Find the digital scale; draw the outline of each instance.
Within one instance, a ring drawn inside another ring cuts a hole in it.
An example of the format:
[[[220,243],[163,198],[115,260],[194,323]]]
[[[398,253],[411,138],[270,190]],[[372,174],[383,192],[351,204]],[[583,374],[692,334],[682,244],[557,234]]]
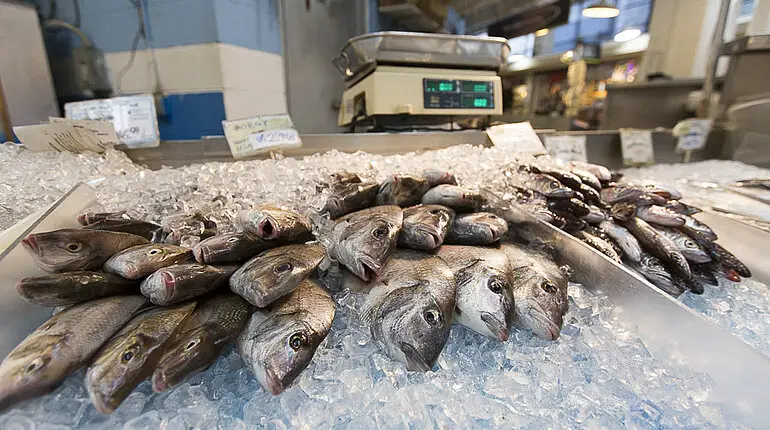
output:
[[[359,124],[401,127],[406,126],[438,124],[464,118],[502,114],[502,84],[498,72],[508,56],[509,49],[505,39],[499,38],[396,32],[378,32],[355,37],[349,40],[334,63],[346,82],[347,87],[343,94],[338,117],[338,125],[354,127]]]

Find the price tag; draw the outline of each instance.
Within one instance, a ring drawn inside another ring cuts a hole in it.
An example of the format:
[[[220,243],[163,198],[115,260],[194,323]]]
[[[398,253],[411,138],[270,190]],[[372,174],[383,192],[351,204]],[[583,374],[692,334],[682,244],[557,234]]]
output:
[[[551,155],[555,158],[565,161],[578,161],[587,162],[586,135],[545,135],[545,145]]]
[[[625,166],[636,166],[641,165],[654,164],[654,157],[652,137],[652,132],[647,130],[620,129],[620,134],[623,162]]]
[[[674,127],[673,134],[678,137],[676,149],[676,153],[703,149],[706,143],[711,127],[711,120],[707,119],[689,119],[681,121]]]
[[[288,114],[279,114],[253,117],[239,120],[223,121],[224,133],[233,157],[237,159],[251,156],[273,150],[301,147],[302,143],[299,134],[296,130]]]
[[[519,123],[514,123],[492,126],[487,129],[487,135],[494,146],[512,150],[519,153],[525,153],[539,155],[547,153],[543,144],[537,135],[529,122],[523,122]]]
[[[66,103],[65,108],[65,118],[76,120],[106,120],[112,122],[120,142],[130,148],[143,148],[159,146],[160,140],[154,99],[152,95],[137,95],[139,96],[119,97],[108,99]]]
[[[24,146],[34,152],[52,151],[80,153],[85,151],[104,152],[104,147],[99,145],[97,141],[83,136],[73,125],[65,123],[53,123],[46,124],[23,126],[18,126],[13,128],[14,132]]]

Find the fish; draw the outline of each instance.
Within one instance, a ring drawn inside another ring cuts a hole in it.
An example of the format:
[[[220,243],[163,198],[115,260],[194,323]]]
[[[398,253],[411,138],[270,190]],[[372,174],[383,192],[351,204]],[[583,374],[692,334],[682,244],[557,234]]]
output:
[[[306,244],[293,244],[267,250],[245,263],[232,274],[229,279],[230,290],[242,297],[251,304],[258,307],[264,307],[278,299],[290,293],[300,285],[312,272],[325,257],[325,249],[320,243],[310,243]]]
[[[496,249],[479,247],[446,245],[439,248],[435,255],[448,264],[454,275],[456,286],[456,298],[453,321],[476,332],[499,341],[508,340],[514,317],[514,299],[508,259],[505,253]]]
[[[590,207],[585,203],[576,198],[564,199],[553,199],[548,202],[548,207],[554,211],[563,212],[567,212],[577,217],[583,217],[591,213]]]
[[[574,191],[571,189],[563,185],[556,179],[550,175],[542,174],[529,174],[525,176],[524,182],[524,186],[550,198],[570,198],[574,196]]]
[[[87,363],[97,350],[139,310],[146,305],[146,299],[138,295],[132,296],[118,296],[94,300],[68,307],[50,318],[28,336],[6,356],[0,365],[0,413],[21,401],[51,392],[69,375]]]
[[[638,187],[625,185],[616,185],[612,187],[601,189],[600,194],[602,200],[609,204],[613,204],[627,202],[633,202],[645,194],[645,190]]]
[[[380,184],[376,198],[376,205],[395,205],[403,207],[407,207],[417,204],[430,187],[427,179],[415,177],[408,175],[392,175]]]
[[[682,289],[688,290],[694,294],[701,295],[705,293],[705,288],[703,284],[698,281],[696,277],[692,277],[689,281],[685,281],[680,278],[676,276],[673,276],[674,283],[679,285]]]
[[[619,263],[621,262],[621,257],[615,250],[611,244],[602,238],[581,230],[573,233],[574,236],[581,240],[611,259]]]
[[[585,184],[581,184],[580,188],[576,192],[580,192],[584,197],[582,200],[588,203],[599,205],[603,205],[603,202],[600,193],[593,188]]]
[[[689,262],[696,263],[707,263],[711,261],[710,254],[697,243],[685,234],[678,230],[670,228],[660,227],[656,229],[674,242],[679,250]]]
[[[681,193],[676,189],[670,186],[663,184],[652,182],[644,182],[641,186],[648,192],[659,196],[667,200],[679,200],[683,197]]]
[[[682,284],[678,282],[675,283],[673,277],[657,258],[647,253],[643,253],[639,262],[627,260],[626,264],[637,272],[654,285],[671,296],[676,297],[684,293],[684,288]]]
[[[569,165],[586,171],[594,175],[599,181],[604,182],[608,182],[613,181],[613,176],[611,171],[607,168],[601,165],[583,162],[575,161],[571,161]]]
[[[660,233],[642,219],[634,217],[628,221],[621,224],[635,236],[645,250],[649,252],[659,259],[666,268],[670,270],[672,274],[676,275],[682,278],[686,281],[691,278],[691,272],[686,259],[672,240]]]
[[[348,214],[337,220],[331,229],[330,236],[329,256],[338,261],[351,272],[366,282],[378,276],[382,267],[386,263],[397,243],[398,236],[403,223],[403,212],[400,207],[393,205],[377,206]]]
[[[193,246],[192,251],[195,259],[198,263],[215,265],[220,264],[229,264],[241,262],[249,259],[261,252],[267,249],[278,246],[288,244],[288,242],[276,241],[274,240],[266,241],[258,237],[245,232],[236,232],[213,236],[202,241]]]
[[[608,220],[609,218],[603,210],[598,207],[593,205],[589,205],[590,212],[586,215],[583,216],[583,218],[587,223],[592,224],[599,224],[603,222]]]
[[[440,246],[443,242],[446,236],[455,216],[455,212],[451,209],[447,207],[439,205],[420,205],[404,209],[403,214],[403,223],[398,238],[398,246],[421,250],[431,250]]]
[[[165,346],[165,351],[159,361],[151,377],[153,391],[162,392],[180,384],[187,378],[204,370],[214,363],[228,345],[233,342],[245,325],[251,314],[251,308],[248,303],[235,294],[221,294],[199,302],[192,314],[177,329],[174,335]]]
[[[625,228],[608,219],[599,223],[599,228],[621,249],[624,258],[637,263],[641,261],[642,255],[642,250],[640,245],[636,238]]]
[[[197,263],[190,264],[177,264],[162,268],[156,271],[142,281],[140,288],[141,293],[150,300],[154,305],[167,306],[185,301],[202,295],[215,290],[227,284],[229,278],[238,267],[237,265],[220,266],[201,265]]]
[[[84,226],[83,229],[121,232],[133,234],[143,237],[149,241],[155,243],[161,243],[164,239],[164,232],[162,226],[158,224],[146,221],[126,219],[104,219]]]
[[[140,382],[152,374],[164,351],[164,347],[181,323],[192,313],[196,303],[191,302],[173,307],[162,307],[152,308],[139,314],[129,321],[122,329],[103,345],[86,371],[85,384],[90,398],[97,411],[103,414],[109,414],[115,410]]]
[[[691,263],[691,268],[693,276],[693,281],[694,281],[713,286],[718,286],[719,282],[713,264],[705,263],[706,264]]]
[[[739,187],[754,188],[759,188],[770,189],[770,180],[766,179],[749,179],[745,180],[741,180],[737,181],[732,184]]]
[[[428,183],[430,187],[434,187],[438,185],[444,184],[453,185],[457,185],[457,181],[455,177],[452,173],[443,170],[435,169],[427,169],[422,171],[422,175]]]
[[[271,240],[292,241],[302,241],[309,240],[311,236],[311,222],[307,217],[294,211],[267,205],[261,205],[247,211],[242,211],[239,215],[237,222],[245,232],[267,241]]]
[[[478,210],[482,203],[482,198],[479,192],[464,188],[454,185],[442,184],[428,190],[422,197],[422,203],[428,205],[442,205],[453,209],[458,212],[469,212]]]
[[[619,222],[625,222],[630,220],[635,217],[636,211],[636,205],[629,203],[617,203],[612,205],[610,209],[611,217],[615,220]]]
[[[574,190],[578,192],[583,184],[580,178],[576,175],[568,171],[561,170],[555,169],[537,169],[540,170],[536,173],[543,173],[553,177],[558,180],[561,184]]]
[[[712,257],[728,270],[732,270],[742,277],[747,278],[751,277],[752,273],[750,269],[734,255],[720,245],[715,242],[711,242],[707,249]]]
[[[345,171],[336,172],[329,175],[329,180],[325,185],[332,186],[344,185],[356,183],[361,183],[362,179],[357,174]]]
[[[698,208],[681,202],[677,200],[669,200],[662,206],[673,212],[682,215],[693,215],[702,212],[702,210]]]
[[[703,237],[711,241],[716,241],[718,238],[717,234],[709,227],[706,224],[702,223],[691,216],[683,215],[679,215],[684,218],[685,222],[682,228],[686,233],[697,232]]]
[[[201,212],[197,211],[186,212],[175,214],[165,216],[161,221],[161,225],[165,233],[171,233],[177,230],[188,230],[197,231],[201,234],[206,231],[208,235],[216,234],[217,224],[213,221],[204,216]],[[213,234],[208,234],[212,231],[213,229]]]
[[[373,182],[362,183],[358,182],[345,184],[331,188],[331,193],[326,200],[320,213],[328,213],[331,219],[335,219],[352,212],[372,206],[375,202],[379,186],[378,184]]]
[[[125,279],[121,277],[107,273],[86,271],[76,271],[40,276],[22,278],[16,285],[16,289],[20,296],[28,302],[48,307],[65,306],[103,297],[128,294],[137,294],[139,282]]]
[[[636,216],[644,220],[649,223],[655,224],[659,226],[670,227],[679,227],[685,224],[685,221],[684,217],[669,210],[661,206],[656,206],[653,205],[649,206],[638,206],[636,212]]]
[[[390,358],[405,364],[408,370],[426,372],[432,369],[447,341],[452,321],[452,313],[455,307],[456,287],[455,279],[451,269],[441,258],[420,251],[408,250],[397,250],[382,271],[380,278],[376,280],[370,288],[360,309],[361,320],[369,327],[373,338]]]
[[[537,336],[549,340],[554,340],[559,337],[565,313],[568,311],[567,274],[570,270],[565,266],[559,267],[546,255],[512,243],[505,243],[500,248],[508,257],[511,273],[515,311],[513,324],[520,329],[531,332]]]
[[[463,245],[489,245],[497,242],[508,232],[508,226],[506,221],[494,214],[486,212],[477,212],[466,214],[458,214],[451,225],[444,243]]]
[[[246,366],[250,368],[261,386],[274,395],[278,395],[291,385],[311,361],[318,347],[328,334],[335,316],[335,303],[327,292],[313,280],[306,279],[291,293],[264,309],[257,309],[250,317],[245,327],[236,339],[236,348]]]
[[[104,212],[100,213],[94,212],[86,212],[78,215],[77,218],[78,223],[83,226],[96,223],[103,220],[108,219],[127,219],[122,216],[125,214],[125,211],[120,211],[116,212]]]
[[[580,178],[582,183],[591,187],[598,191],[602,190],[601,182],[598,177],[586,169],[575,165],[570,167],[570,172],[574,174]]]
[[[104,271],[116,274],[128,279],[139,279],[149,275],[161,268],[193,260],[192,249],[169,244],[144,244],[125,249],[109,258],[104,264]]]
[[[46,271],[54,272],[98,270],[113,255],[125,249],[138,245],[148,243],[147,239],[129,233],[76,229],[63,229],[55,231],[31,234],[21,241],[22,245],[33,257],[38,266]]]

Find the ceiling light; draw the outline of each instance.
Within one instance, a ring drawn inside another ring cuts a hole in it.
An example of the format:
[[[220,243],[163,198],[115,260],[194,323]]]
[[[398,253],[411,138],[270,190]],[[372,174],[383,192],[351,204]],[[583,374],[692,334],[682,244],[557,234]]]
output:
[[[545,28],[538,30],[534,33],[536,37],[541,37],[546,35],[549,34],[549,30],[548,28]]]
[[[618,8],[610,4],[606,0],[602,0],[586,8],[582,12],[582,16],[589,18],[613,18],[618,16],[620,12]]]
[[[574,50],[570,50],[563,53],[560,57],[560,61],[564,63],[570,63],[573,58],[575,54]]]
[[[614,41],[619,42],[626,42],[634,39],[640,36],[642,32],[637,28],[628,28],[621,31],[614,36]]]

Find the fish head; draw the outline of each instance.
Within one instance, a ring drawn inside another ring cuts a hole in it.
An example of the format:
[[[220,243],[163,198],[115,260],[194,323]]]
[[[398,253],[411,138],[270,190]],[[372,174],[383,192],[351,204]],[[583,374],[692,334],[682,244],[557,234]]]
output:
[[[50,392],[73,369],[61,367],[62,360],[57,360],[58,356],[63,353],[59,347],[67,342],[67,335],[55,334],[48,334],[44,332],[32,343],[28,344],[26,348],[15,349],[0,363],[0,413],[17,402]],[[53,326],[50,319],[42,329]]]
[[[379,206],[370,210],[360,211],[350,215],[359,215],[347,219],[343,218],[340,227],[342,229],[333,246],[334,257],[344,264],[346,268],[363,280],[368,281],[378,277],[384,265],[395,247],[397,239],[403,223],[403,211],[396,206]]]
[[[615,219],[622,222],[628,221],[632,219],[635,215],[636,211],[636,206],[630,203],[617,203],[612,205],[611,210],[611,216]]]
[[[310,231],[310,221],[302,215],[293,211],[270,206],[261,206],[249,211],[245,211],[240,214],[240,220],[245,229],[251,232],[264,240],[272,240],[279,239],[292,240]]]
[[[493,243],[499,241],[502,236],[507,232],[508,228],[507,222],[495,214],[484,212],[476,212],[462,217],[458,217],[457,220],[463,220],[458,224],[456,221],[455,225],[460,228],[468,230],[466,234],[483,240],[484,243]]]
[[[504,341],[508,339],[515,312],[514,306],[513,289],[508,275],[504,271],[492,266],[486,261],[478,259],[466,267],[455,272],[455,277],[457,285],[457,295],[454,313],[456,322],[468,327],[477,332],[499,341]]]
[[[256,239],[247,237],[245,233],[239,232],[213,236],[198,243],[192,248],[194,257],[198,262],[205,263],[226,255],[241,255],[248,249],[253,249],[252,242]],[[237,259],[246,258],[246,256],[241,257],[234,257]]]
[[[328,333],[328,327],[314,327],[309,321],[311,317],[309,311],[301,310],[293,313],[275,315],[263,320],[250,336],[251,354],[251,364],[255,375],[260,384],[274,395],[278,395],[291,385],[292,383],[309,364],[316,350]]]
[[[563,272],[553,264],[541,263],[537,261],[517,262],[516,266],[512,267],[516,326],[526,330],[530,330],[539,337],[551,340],[558,338],[563,322],[563,317],[568,309],[567,282]]]
[[[709,263],[712,259],[710,255],[694,241],[688,237],[682,234],[679,243],[681,248],[680,249],[686,258],[690,261],[697,263]]]
[[[536,180],[539,184],[540,188],[548,197],[557,198],[569,198],[574,196],[574,191],[571,189],[563,185],[556,179],[549,175],[541,174],[536,175]]]
[[[424,179],[406,175],[392,175],[380,184],[377,197],[379,203],[387,203],[400,204],[418,199],[429,187],[428,182]]]
[[[423,171],[423,176],[428,182],[431,186],[435,186],[441,184],[445,184],[456,185],[457,183],[456,179],[453,174],[447,171],[438,169],[427,169]]]
[[[602,189],[600,192],[602,199],[611,204],[630,200],[634,200],[645,194],[645,190],[634,186],[616,185],[617,186]]]
[[[150,268],[173,264],[182,260],[184,255],[192,252],[188,249],[176,245],[166,244],[148,244],[135,246],[122,251],[109,259],[105,264],[105,268],[109,271],[119,274],[128,279],[136,279],[142,277],[147,271]]]
[[[414,244],[420,244],[426,249],[434,249],[441,245],[454,218],[454,211],[444,206],[438,205],[420,205],[404,210],[404,219],[402,229],[400,234],[404,236],[407,243]]]
[[[35,256],[38,263],[44,270],[53,271],[65,264],[69,270],[82,270],[89,265],[93,253],[97,247],[93,237],[99,232],[71,229],[67,229],[48,232],[31,234],[21,240],[23,247],[29,252]]]
[[[187,376],[195,374],[204,369],[220,355],[221,349],[211,337],[211,333],[207,326],[203,325],[191,330],[180,332],[172,343],[174,347],[165,351],[163,357],[157,366],[152,376],[152,387],[155,392],[162,392],[183,382]]]

